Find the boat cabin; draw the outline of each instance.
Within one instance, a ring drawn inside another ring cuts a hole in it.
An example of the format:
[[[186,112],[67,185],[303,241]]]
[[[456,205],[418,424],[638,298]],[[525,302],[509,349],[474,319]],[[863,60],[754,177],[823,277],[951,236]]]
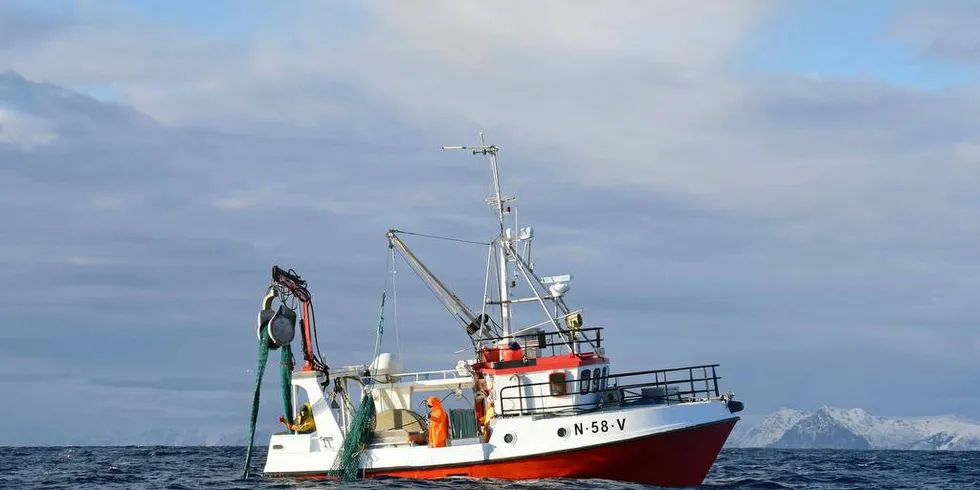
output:
[[[477,362],[473,366],[481,389],[485,390],[488,400],[493,403],[496,415],[507,416],[538,414],[567,414],[596,408],[608,389],[609,362],[601,345],[601,327],[550,332],[539,329],[495,341],[490,347],[484,347]]]

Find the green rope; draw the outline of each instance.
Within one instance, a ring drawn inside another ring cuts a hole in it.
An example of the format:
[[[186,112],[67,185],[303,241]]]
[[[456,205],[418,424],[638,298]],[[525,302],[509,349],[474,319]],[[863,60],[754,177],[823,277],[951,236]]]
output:
[[[259,408],[260,390],[265,367],[267,362],[270,347],[265,328],[263,328],[260,336],[258,348],[258,363],[256,373],[256,381],[251,410],[251,414],[249,426],[249,440],[242,478],[247,479],[249,475],[253,448],[255,428]]]
[[[262,380],[270,351],[273,347],[272,342],[268,339],[267,328],[262,327],[258,349],[258,360],[249,427],[249,438],[242,478],[247,479],[250,474],[250,468],[254,445],[254,437],[258,413]],[[292,399],[290,391],[292,370],[294,366],[294,358],[289,344],[282,346],[280,354],[280,364],[281,390],[286,422],[291,424],[293,420]]]
[[[342,447],[334,464],[333,473],[345,481],[357,480],[360,468],[360,455],[372,438],[376,425],[376,411],[373,396],[366,386],[365,392],[361,402],[354,416]],[[380,350],[384,327],[384,308],[386,293],[382,292],[374,356],[376,360]]]
[[[376,415],[373,397],[370,393],[366,393],[361,402],[356,412],[335,464],[334,471],[339,474],[343,481],[357,480],[360,468],[360,455],[370,440],[376,426]]]
[[[281,348],[280,357],[280,367],[281,389],[282,398],[286,422],[292,425],[293,421],[293,412],[291,392],[291,382],[292,372],[294,365],[294,359],[290,345],[286,344]]]
[[[386,292],[383,291],[381,297],[381,303],[379,313],[379,318],[376,336],[376,342],[374,352],[374,359],[377,359],[380,351],[384,328],[384,309],[386,296]]]

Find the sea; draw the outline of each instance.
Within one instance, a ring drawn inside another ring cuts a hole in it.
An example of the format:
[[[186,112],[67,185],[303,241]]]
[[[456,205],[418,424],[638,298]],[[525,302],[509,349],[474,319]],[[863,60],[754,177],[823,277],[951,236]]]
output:
[[[388,479],[357,481],[351,483],[264,478],[260,475],[266,448],[259,448],[253,456],[253,474],[245,481],[241,477],[246,448],[230,447],[50,447],[44,448],[0,447],[0,487],[18,490],[43,489],[206,489],[210,490],[311,489],[315,488],[412,489],[477,488],[492,490],[545,489],[639,489],[655,487],[601,480],[575,480],[509,481],[456,478],[439,481]],[[720,455],[703,485],[695,488],[715,489],[980,489],[980,452],[869,451],[736,449],[725,449]]]

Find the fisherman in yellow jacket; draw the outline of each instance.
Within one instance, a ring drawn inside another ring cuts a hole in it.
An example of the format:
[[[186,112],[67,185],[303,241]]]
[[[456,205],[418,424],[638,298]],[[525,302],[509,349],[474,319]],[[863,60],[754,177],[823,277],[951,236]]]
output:
[[[305,433],[311,433],[316,431],[316,427],[309,402],[307,402],[302,405],[299,413],[297,416],[297,424],[289,424],[282,415],[279,419],[280,422],[287,426],[288,429],[302,434]]]
[[[488,400],[486,405],[486,409],[484,414],[482,418],[479,422],[487,440],[489,440],[491,433],[490,423],[495,416],[495,412],[494,407],[492,400]]]

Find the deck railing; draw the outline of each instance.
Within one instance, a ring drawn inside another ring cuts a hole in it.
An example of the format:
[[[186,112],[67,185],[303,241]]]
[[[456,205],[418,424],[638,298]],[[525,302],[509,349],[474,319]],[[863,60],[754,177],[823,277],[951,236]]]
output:
[[[593,352],[602,347],[602,333],[603,327],[591,327],[572,330],[552,331],[548,332],[542,331],[528,334],[512,335],[506,339],[520,344],[523,349],[535,348],[539,352],[538,356],[542,356],[549,348],[551,356],[566,353],[573,345],[576,353],[586,353]],[[493,342],[504,340],[502,337],[483,338]]]
[[[471,374],[461,374],[455,369],[449,370],[422,371],[414,372],[405,372],[394,374],[385,374],[366,376],[362,376],[363,380],[376,383],[390,383],[413,382],[440,380],[472,380]]]
[[[675,404],[720,397],[719,379],[716,369],[720,364],[710,364],[678,368],[632,372],[606,375],[600,380],[598,395],[591,388],[595,379],[564,380],[564,389],[551,382],[523,383],[518,379],[518,384],[505,387],[500,392],[499,416],[534,415],[544,413],[589,411],[603,406],[637,404]],[[541,403],[546,399],[563,399],[567,399],[570,403]],[[568,394],[555,396],[555,392]],[[509,405],[507,401],[517,401]]]

